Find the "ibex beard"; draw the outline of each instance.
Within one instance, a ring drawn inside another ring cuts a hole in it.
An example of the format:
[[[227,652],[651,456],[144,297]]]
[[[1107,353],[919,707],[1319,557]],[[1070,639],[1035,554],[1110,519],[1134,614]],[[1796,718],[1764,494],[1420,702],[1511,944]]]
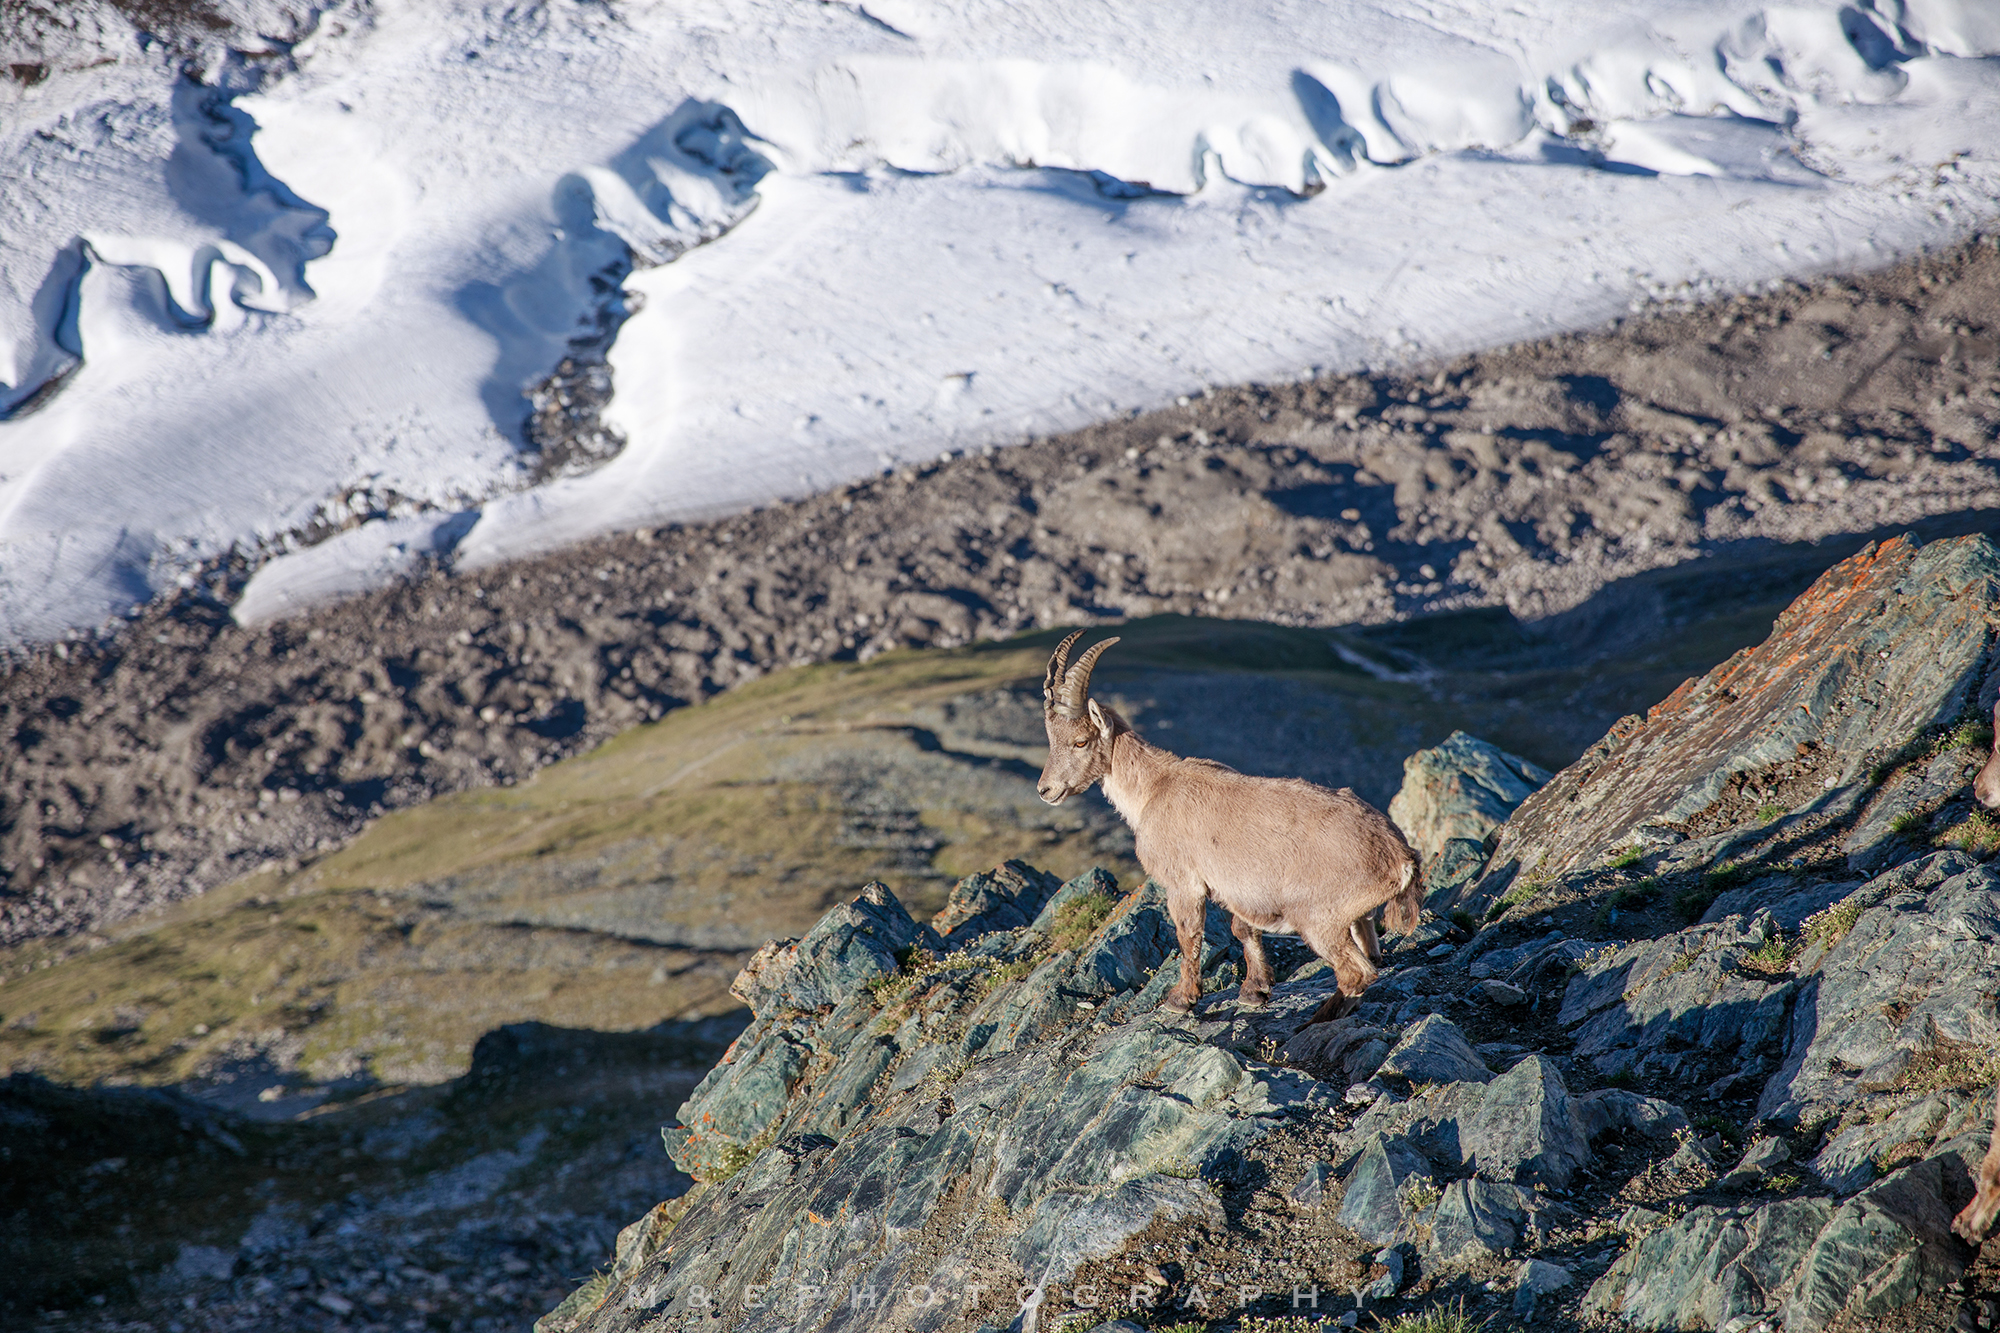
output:
[[[1229,912],[1246,961],[1238,1005],[1255,1010],[1266,1005],[1275,979],[1260,938],[1263,931],[1295,934],[1334,968],[1339,992],[1320,1006],[1307,1025],[1350,1013],[1377,975],[1381,956],[1372,915],[1381,906],[1390,929],[1406,934],[1418,925],[1421,902],[1417,857],[1392,821],[1349,789],[1331,790],[1303,780],[1250,777],[1213,761],[1180,757],[1144,741],[1120,714],[1088,697],[1090,673],[1116,637],[1092,645],[1072,665],[1067,657],[1081,630],[1062,641],[1050,660],[1043,685],[1049,757],[1037,790],[1051,806],[1101,781],[1107,798],[1134,830],[1137,859],[1164,892],[1181,951],[1180,979],[1163,1000],[1163,1007],[1187,1013],[1199,998],[1205,903],[1211,899]]]

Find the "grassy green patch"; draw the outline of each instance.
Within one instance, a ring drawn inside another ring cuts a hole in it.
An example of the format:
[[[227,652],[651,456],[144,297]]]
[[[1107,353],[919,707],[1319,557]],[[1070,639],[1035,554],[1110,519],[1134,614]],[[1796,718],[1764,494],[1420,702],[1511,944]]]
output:
[[[1058,908],[1050,933],[1050,943],[1057,950],[1075,949],[1088,939],[1115,911],[1118,901],[1110,896],[1098,893],[1083,893],[1065,902]]]
[[[1440,1304],[1424,1311],[1396,1316],[1379,1324],[1380,1333],[1475,1333],[1486,1326],[1488,1321],[1476,1319],[1465,1312],[1462,1297],[1454,1306]]]
[[[1888,824],[1889,832],[1900,837],[1911,837],[1920,833],[1924,830],[1926,822],[1922,815],[1913,811],[1907,811],[1892,817]]]
[[[1939,845],[1952,847],[1974,856],[1985,857],[2000,849],[2000,822],[1989,812],[1982,809],[1975,809],[1963,818],[1938,834],[1934,841]]]
[[[1865,908],[1858,894],[1850,896],[1807,918],[1801,924],[1802,938],[1808,946],[1817,946],[1828,951],[1837,946],[1851,930]]]
[[[1602,898],[1592,916],[1593,928],[1600,931],[1609,928],[1614,913],[1642,910],[1659,899],[1660,885],[1656,879],[1648,878],[1614,889]]]
[[[1635,844],[1620,851],[1607,862],[1608,867],[1615,869],[1625,869],[1636,865],[1643,859],[1644,851],[1643,847]]]
[[[1747,969],[1767,974],[1787,973],[1797,950],[1796,942],[1786,940],[1781,931],[1766,938],[1758,948],[1743,955],[1739,963]]]
[[[1948,748],[1985,750],[1993,746],[1994,734],[1991,721],[1983,717],[1960,722],[1948,735],[1946,743]]]
[[[1766,824],[1773,822],[1782,817],[1788,812],[1785,806],[1767,803],[1758,807],[1755,815],[1758,822]]]

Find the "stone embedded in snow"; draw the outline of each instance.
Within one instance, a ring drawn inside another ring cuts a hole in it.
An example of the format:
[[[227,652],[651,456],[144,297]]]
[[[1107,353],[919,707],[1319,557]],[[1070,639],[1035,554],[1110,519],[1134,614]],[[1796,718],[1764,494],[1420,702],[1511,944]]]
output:
[[[1439,1015],[1430,1014],[1406,1031],[1375,1072],[1378,1077],[1403,1079],[1413,1084],[1446,1084],[1460,1082],[1486,1083],[1494,1076],[1472,1048],[1457,1025]]]
[[[1387,813],[1425,860],[1438,857],[1450,840],[1459,839],[1478,844],[1553,775],[1533,763],[1459,730],[1437,746],[1416,752],[1405,760],[1403,785],[1389,803]]]

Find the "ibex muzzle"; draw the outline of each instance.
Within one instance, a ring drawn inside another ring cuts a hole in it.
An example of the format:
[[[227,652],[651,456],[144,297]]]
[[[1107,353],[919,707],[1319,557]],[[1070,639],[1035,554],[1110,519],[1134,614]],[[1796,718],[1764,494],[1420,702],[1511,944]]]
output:
[[[1247,964],[1238,1003],[1256,1009],[1267,1003],[1274,977],[1260,941],[1263,930],[1295,934],[1335,969],[1340,994],[1323,1004],[1311,1022],[1349,1012],[1375,978],[1380,957],[1371,914],[1386,903],[1389,927],[1405,933],[1418,924],[1421,898],[1416,856],[1391,821],[1348,789],[1332,790],[1301,780],[1248,777],[1213,761],[1182,758],[1144,742],[1121,715],[1088,697],[1091,674],[1100,656],[1118,639],[1106,639],[1068,662],[1081,630],[1064,639],[1049,661],[1043,688],[1050,755],[1037,787],[1042,799],[1053,805],[1101,780],[1112,804],[1133,828],[1139,863],[1164,890],[1182,953],[1181,976],[1162,1006],[1188,1012],[1200,995],[1199,962],[1207,900],[1212,899],[1230,912]]]

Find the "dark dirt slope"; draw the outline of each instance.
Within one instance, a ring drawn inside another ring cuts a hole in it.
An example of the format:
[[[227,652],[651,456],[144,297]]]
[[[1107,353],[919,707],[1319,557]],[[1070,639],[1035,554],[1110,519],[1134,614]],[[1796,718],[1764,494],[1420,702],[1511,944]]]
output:
[[[1978,529],[2000,508],[1993,429],[2000,418],[2000,253],[1983,241],[1884,272],[1637,317],[1615,330],[1507,348],[1412,376],[1353,376],[1215,391],[1188,404],[987,456],[951,460],[725,521],[613,537],[504,567],[434,577],[277,625],[237,628],[228,607],[250,571],[238,564],[98,639],[46,646],[16,661],[0,690],[0,940],[73,931],[342,843],[369,815],[448,791],[510,782],[651,717],[788,663],[867,656],[892,645],[950,645],[1040,626],[1176,612],[1331,626],[1488,605],[1531,618],[1585,605],[1616,620],[1624,579],[1657,568],[1779,554],[1786,543],[1820,541],[1819,569],[1878,531]]]

